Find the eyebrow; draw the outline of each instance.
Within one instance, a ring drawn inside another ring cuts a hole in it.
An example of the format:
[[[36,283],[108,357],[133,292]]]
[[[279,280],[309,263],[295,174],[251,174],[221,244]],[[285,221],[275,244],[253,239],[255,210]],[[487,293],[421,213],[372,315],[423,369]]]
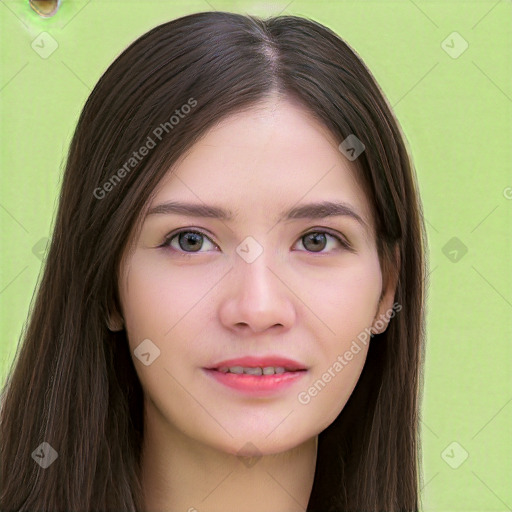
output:
[[[278,222],[289,220],[304,219],[314,220],[326,218],[332,216],[346,216],[354,219],[365,227],[368,227],[367,223],[361,217],[349,204],[338,201],[323,201],[303,205],[299,205],[281,213],[278,218]],[[175,201],[169,201],[150,208],[147,215],[170,214],[179,214],[188,216],[212,218],[226,221],[230,221],[234,220],[234,214],[231,210],[227,210],[214,205],[198,204]]]

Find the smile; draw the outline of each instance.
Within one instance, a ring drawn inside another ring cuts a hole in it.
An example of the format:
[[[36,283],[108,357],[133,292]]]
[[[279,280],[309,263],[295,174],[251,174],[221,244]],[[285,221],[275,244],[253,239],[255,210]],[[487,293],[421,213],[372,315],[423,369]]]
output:
[[[202,369],[208,377],[225,387],[229,388],[238,392],[261,397],[272,395],[282,391],[296,383],[300,380],[308,373],[307,370],[298,370],[288,371],[282,367],[267,367],[263,368],[259,367],[254,368],[248,367],[227,367],[216,369]],[[229,371],[234,369],[235,372]]]
[[[221,367],[217,370],[223,373],[243,374],[256,375],[267,375],[282,374],[286,372],[295,371],[301,371],[299,370],[288,369],[280,366],[275,367],[271,366],[263,367],[251,367],[234,366],[230,367]]]

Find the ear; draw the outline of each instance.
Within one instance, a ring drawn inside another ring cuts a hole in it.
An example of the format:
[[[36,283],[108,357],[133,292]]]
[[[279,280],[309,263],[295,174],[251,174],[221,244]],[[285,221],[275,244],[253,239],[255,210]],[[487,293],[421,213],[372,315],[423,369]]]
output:
[[[386,330],[390,320],[394,315],[394,311],[393,307],[400,270],[401,260],[399,246],[397,242],[391,252],[384,251],[382,274],[383,274],[383,287],[376,314],[374,319],[371,330],[373,334],[380,334]]]
[[[106,321],[108,329],[113,332],[119,331],[123,330],[124,320],[119,312],[117,307],[110,304],[107,311],[107,317]]]

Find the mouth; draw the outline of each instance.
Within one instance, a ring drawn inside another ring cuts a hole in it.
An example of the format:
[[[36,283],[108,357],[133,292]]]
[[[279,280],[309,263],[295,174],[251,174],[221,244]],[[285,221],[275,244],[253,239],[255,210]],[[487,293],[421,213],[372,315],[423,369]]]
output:
[[[223,373],[228,373],[238,375],[251,375],[256,376],[279,375],[285,373],[307,371],[304,369],[293,369],[288,367],[276,366],[267,366],[247,367],[237,365],[228,367],[225,366],[211,369]]]
[[[309,371],[306,366],[296,361],[287,358],[277,357],[256,358],[252,357],[241,358],[222,361],[209,368],[203,368],[207,375],[217,382],[237,391],[259,396],[267,396],[284,389],[301,379]]]
[[[256,357],[250,356],[245,357],[225,360],[223,360],[206,369],[218,371],[224,373],[259,375],[264,375],[281,374],[287,372],[306,371],[307,367],[303,364],[297,361],[287,358],[279,356]]]

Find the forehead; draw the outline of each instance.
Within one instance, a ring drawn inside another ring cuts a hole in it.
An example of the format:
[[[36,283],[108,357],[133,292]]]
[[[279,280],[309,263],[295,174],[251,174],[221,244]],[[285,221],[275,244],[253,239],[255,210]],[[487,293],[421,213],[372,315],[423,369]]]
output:
[[[339,142],[327,128],[312,116],[299,103],[282,99],[272,99],[250,109],[226,117],[210,130],[173,166],[158,186],[150,208],[171,199],[190,202],[221,205],[239,219],[257,216],[264,217],[273,222],[277,222],[281,213],[295,205],[324,201],[342,201],[352,206],[368,224],[372,225],[371,207],[357,176],[358,169],[338,149]]]

